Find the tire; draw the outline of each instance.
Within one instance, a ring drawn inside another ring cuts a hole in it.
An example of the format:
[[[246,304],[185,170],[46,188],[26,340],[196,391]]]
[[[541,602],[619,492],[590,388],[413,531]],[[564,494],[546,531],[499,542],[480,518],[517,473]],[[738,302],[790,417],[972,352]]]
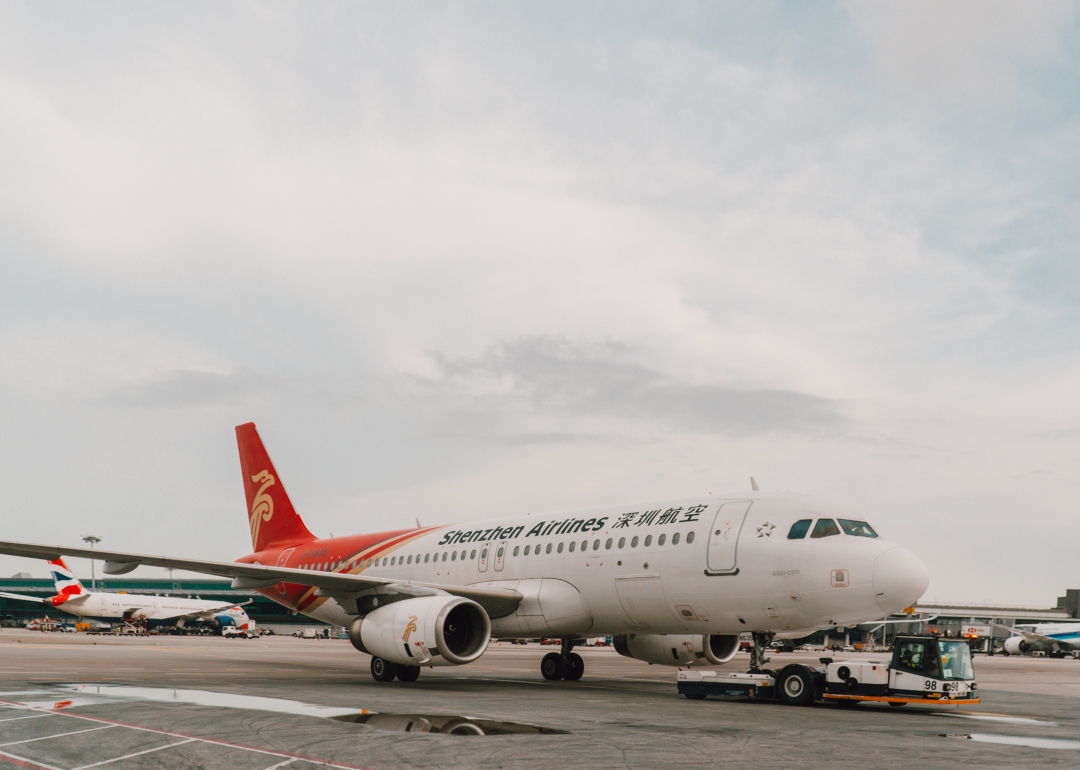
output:
[[[580,655],[571,652],[566,659],[566,668],[563,679],[570,681],[576,681],[582,678],[584,671],[584,662]]]
[[[543,659],[541,665],[541,672],[544,678],[550,681],[560,680],[564,678],[566,671],[566,664],[562,657],[559,653],[548,653]]]
[[[783,672],[778,682],[779,699],[787,705],[800,706],[808,706],[814,702],[815,696],[812,679],[809,673],[804,669],[797,667]]]
[[[421,670],[419,666],[407,666],[399,665],[396,674],[398,680],[402,682],[414,682],[418,680]]]
[[[393,681],[397,673],[397,664],[378,657],[372,657],[370,667],[372,676],[375,681],[384,682],[388,682]]]

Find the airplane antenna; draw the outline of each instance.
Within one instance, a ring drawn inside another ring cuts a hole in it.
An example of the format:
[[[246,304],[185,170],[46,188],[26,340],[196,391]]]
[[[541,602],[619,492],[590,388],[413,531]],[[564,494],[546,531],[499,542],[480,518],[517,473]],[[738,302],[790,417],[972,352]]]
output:
[[[750,478],[751,482],[752,491],[758,492],[760,489],[757,483],[753,477]]]
[[[416,523],[416,528],[418,529],[422,528],[420,523],[418,517],[415,519]]]

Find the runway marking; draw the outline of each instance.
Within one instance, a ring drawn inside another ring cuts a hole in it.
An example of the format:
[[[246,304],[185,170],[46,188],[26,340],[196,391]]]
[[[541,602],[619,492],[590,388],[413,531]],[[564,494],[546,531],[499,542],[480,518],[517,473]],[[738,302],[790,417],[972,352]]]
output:
[[[8,718],[4,719],[0,719],[0,723],[5,722],[16,721],[26,719],[40,718],[41,717],[50,716],[50,714],[33,714],[35,715],[16,717]]]
[[[164,750],[194,742],[197,741],[194,737],[189,739],[166,745],[136,752],[106,760],[73,768],[72,770],[86,770],[89,768],[93,768],[134,757]]]
[[[297,758],[290,758],[264,769],[267,770],[277,770],[277,769],[288,765],[294,762],[298,761]]]
[[[255,753],[296,761],[301,761],[342,770],[372,770],[363,766],[346,764],[287,752],[264,749],[219,739],[207,738],[131,724],[97,717],[92,717],[70,712],[50,712],[46,714],[77,719],[94,723],[104,723],[103,727],[80,731],[76,733],[119,727],[171,737],[182,738],[201,743],[238,749]],[[14,758],[51,770],[62,770],[64,769],[37,763],[11,754]],[[18,706],[22,705],[8,701],[0,701],[0,705]],[[4,746],[16,744],[0,744]]]
[[[14,763],[28,767],[39,768],[42,770],[64,770],[61,768],[46,764],[35,760],[31,760],[11,753],[0,751],[0,756],[8,758]]]
[[[56,738],[79,734],[94,731],[109,729],[119,725],[112,724],[99,727],[52,735],[0,744],[0,747],[5,747],[29,743]]]

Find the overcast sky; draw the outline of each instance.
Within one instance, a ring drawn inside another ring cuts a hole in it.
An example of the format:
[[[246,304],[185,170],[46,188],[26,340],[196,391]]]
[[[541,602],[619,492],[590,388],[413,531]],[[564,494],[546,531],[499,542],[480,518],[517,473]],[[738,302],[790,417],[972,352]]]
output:
[[[885,536],[911,547],[930,567],[929,599],[1047,604],[1080,581],[1080,13],[1073,2],[977,2],[789,3],[13,3],[0,4],[0,540],[72,543],[96,533],[109,548],[231,560],[250,550],[233,425],[255,420],[295,504],[313,532],[330,534],[748,489],[751,474],[766,491],[791,490],[858,509]],[[43,563],[0,556],[0,573],[46,574]]]

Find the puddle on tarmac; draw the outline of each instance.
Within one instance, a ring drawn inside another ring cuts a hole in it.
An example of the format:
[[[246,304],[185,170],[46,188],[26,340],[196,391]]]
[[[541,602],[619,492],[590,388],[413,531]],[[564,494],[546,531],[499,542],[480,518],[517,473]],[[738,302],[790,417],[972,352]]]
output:
[[[72,684],[0,694],[26,708],[54,710],[119,702],[146,701],[262,711],[330,719],[341,722],[366,725],[379,730],[405,732],[473,736],[523,734],[565,734],[566,731],[532,725],[461,716],[427,714],[423,715],[387,714],[364,709],[321,706],[293,700],[199,690],[87,684]]]
[[[939,734],[940,737],[971,740],[977,742],[1038,748],[1060,750],[1080,750],[1080,741],[1076,740],[992,734]]]
[[[1006,715],[984,714],[979,714],[955,712],[930,711],[924,712],[934,716],[954,718],[1015,724],[1025,724],[1045,726],[1057,726],[1057,723],[1026,717],[1014,717]]]
[[[567,731],[519,723],[506,722],[468,717],[440,715],[411,715],[374,713],[349,717],[334,717],[335,720],[361,724],[377,729],[386,731],[432,733],[466,736],[484,736],[520,734],[567,734]]]

